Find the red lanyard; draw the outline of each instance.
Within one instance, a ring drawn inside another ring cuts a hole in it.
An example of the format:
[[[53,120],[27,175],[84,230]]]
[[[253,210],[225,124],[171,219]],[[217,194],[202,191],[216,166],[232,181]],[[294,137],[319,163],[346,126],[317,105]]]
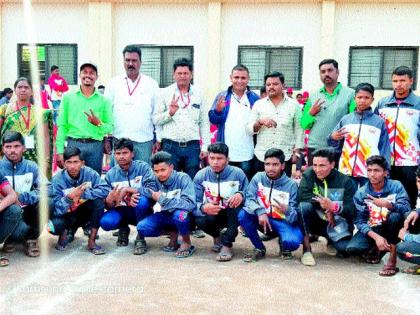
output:
[[[129,95],[129,96],[133,96],[132,95],[135,91],[139,84],[141,79],[141,75],[140,75],[137,81],[137,82],[134,87],[133,90],[130,90],[130,88],[128,82],[128,78],[126,78],[126,82]]]
[[[20,105],[16,104],[20,113],[21,116],[25,124],[27,130],[29,130],[30,124],[30,118],[31,110],[30,103],[27,107],[28,109],[27,113],[28,112],[27,118],[26,119],[21,109],[23,108]]]
[[[191,94],[187,93],[187,102],[188,103],[184,102],[183,94],[180,90],[180,96],[181,100],[184,105],[183,108],[185,108],[189,106],[190,102],[190,95]]]

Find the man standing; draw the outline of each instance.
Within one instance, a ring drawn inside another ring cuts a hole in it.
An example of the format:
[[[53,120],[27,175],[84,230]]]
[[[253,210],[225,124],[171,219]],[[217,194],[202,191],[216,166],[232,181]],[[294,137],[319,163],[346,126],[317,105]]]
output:
[[[214,245],[211,250],[218,253],[217,261],[230,261],[233,256],[232,247],[238,232],[238,214],[243,204],[245,191],[248,181],[243,171],[236,167],[228,165],[229,157],[229,149],[227,145],[221,142],[212,144],[208,147],[209,157],[209,165],[198,172],[194,179],[197,208],[194,212],[196,224],[201,229],[213,237]],[[226,231],[222,234],[219,232],[226,227]]]
[[[41,232],[39,224],[40,210],[39,208],[40,188],[42,182],[49,183],[39,171],[37,164],[32,161],[23,158],[23,153],[25,149],[24,137],[18,132],[11,131],[4,134],[2,140],[2,151],[4,156],[0,163],[0,168],[8,181],[12,186],[13,190],[18,194],[18,202],[23,210],[23,219],[27,227],[27,231],[23,238],[25,242],[25,252],[28,257],[39,257],[40,251],[37,240]],[[4,251],[9,252],[14,251],[14,247],[12,241],[22,241],[19,239],[14,239],[13,234],[6,242],[3,248]],[[53,206],[51,202],[48,209],[52,210]]]
[[[51,69],[51,74],[48,79],[48,83],[50,90],[50,98],[54,110],[53,117],[54,124],[57,124],[57,118],[60,105],[63,95],[63,93],[68,91],[69,89],[68,85],[65,79],[60,75],[59,68],[57,65],[52,65],[50,71]]]
[[[102,173],[103,150],[103,140],[106,135],[112,132],[113,124],[111,103],[95,89],[95,83],[98,77],[97,68],[93,63],[88,62],[81,65],[79,77],[81,81],[80,87],[77,91],[64,95],[58,120],[58,130],[56,142],[57,158],[57,162],[60,167],[64,167],[63,153],[66,140],[68,147],[78,147],[86,157],[85,164],[93,169],[100,174]]]
[[[273,232],[279,236],[280,255],[286,259],[291,258],[291,252],[297,249],[302,242],[303,236],[298,224],[297,205],[297,194],[298,188],[296,183],[284,174],[285,162],[285,154],[279,149],[269,149],[264,156],[265,166],[265,171],[257,173],[252,179],[247,189],[245,207],[239,214],[239,220],[247,235],[254,246],[253,252],[244,256],[244,262],[253,262],[265,257],[266,249],[257,232],[258,228],[266,233]]]
[[[209,113],[209,118],[211,123],[217,126],[217,141],[226,143],[229,148],[229,161],[230,165],[240,167],[250,180],[252,175],[252,160],[254,153],[254,145],[253,136],[246,132],[246,126],[250,118],[252,108],[254,104],[260,97],[250,89],[248,85],[249,81],[249,72],[246,66],[240,64],[233,67],[230,77],[232,85],[225,91],[220,92],[216,97]]]
[[[282,73],[276,72],[265,75],[265,83],[268,97],[257,101],[252,109],[250,119],[247,128],[249,135],[257,134],[257,143],[255,149],[255,154],[256,158],[254,171],[264,171],[264,155],[267,150],[271,148],[281,149],[284,153],[286,158],[285,167],[285,172],[290,178],[292,171],[292,162],[298,158],[300,148],[303,148],[303,131],[300,125],[301,111],[299,104],[295,100],[290,98],[284,94],[284,77]]]
[[[305,104],[301,121],[301,125],[304,130],[310,129],[308,144],[308,159],[309,165],[312,165],[313,153],[316,149],[322,148],[327,146],[327,138],[343,116],[354,111],[356,104],[354,100],[354,90],[344,86],[338,81],[339,72],[337,60],[331,59],[325,59],[320,62],[319,67],[320,77],[324,85],[320,90],[311,93],[310,97]]]
[[[352,235],[353,227],[353,221],[355,210],[353,202],[353,196],[355,191],[353,183],[349,177],[339,172],[334,168],[335,164],[335,155],[333,150],[329,149],[318,149],[313,154],[313,166],[304,172],[299,188],[299,209],[301,213],[302,226],[304,232],[302,264],[313,267],[316,263],[312,253],[309,236],[310,233],[318,235],[325,236],[339,254],[345,255],[347,245]],[[333,252],[328,250],[327,253]]]
[[[399,271],[396,266],[397,260],[397,255],[396,246],[399,242],[398,234],[403,225],[404,215],[411,211],[409,200],[407,194],[402,185],[399,181],[388,179],[388,164],[384,157],[376,155],[368,158],[367,163],[369,182],[359,189],[354,196],[354,201],[357,210],[356,213],[355,224],[358,230],[348,245],[346,250],[351,254],[362,254],[367,252],[373,247],[382,252],[389,252],[388,262],[384,265],[383,269],[379,274],[382,276],[393,276]],[[377,260],[370,263],[379,263],[379,255]]]
[[[114,230],[119,228],[119,233],[117,242],[117,246],[127,246],[129,241],[129,224],[137,226],[138,222],[153,213],[151,206],[152,205],[151,194],[152,191],[157,191],[157,184],[149,165],[142,161],[133,160],[134,154],[133,142],[129,139],[121,138],[114,144],[114,154],[117,165],[110,169],[107,173],[105,179],[107,185],[106,190],[107,196],[105,201],[108,210],[102,217],[100,223],[101,227],[106,231]],[[134,254],[137,254],[139,246],[146,246],[144,239],[137,239],[134,249]]]
[[[404,66],[396,68],[392,74],[391,80],[394,91],[392,95],[381,99],[375,109],[375,113],[380,115],[385,121],[388,131],[391,148],[391,178],[398,180],[404,185],[410,199],[411,207],[415,207],[417,196],[415,171],[420,163],[420,97],[415,95],[411,89],[413,82],[413,75],[412,70]]]
[[[166,152],[162,151],[157,153],[152,157],[151,161],[154,173],[158,181],[158,191],[151,192],[152,198],[156,203],[153,208],[155,213],[145,218],[137,224],[138,235],[137,239],[160,236],[164,232],[170,233],[170,241],[168,246],[164,247],[164,251],[176,251],[176,258],[183,258],[190,257],[195,251],[195,247],[191,245],[190,234],[190,228],[191,224],[190,219],[191,213],[196,207],[194,184],[188,175],[184,173],[175,171],[174,167],[171,163],[172,159],[171,155]],[[143,254],[147,252],[147,247],[141,247],[137,254]],[[181,236],[182,240],[179,246],[177,241],[178,234]]]
[[[54,235],[58,235],[59,238],[55,248],[60,251],[65,250],[69,242],[68,235],[69,230],[76,232],[78,228],[90,222],[91,226],[88,242],[87,250],[96,255],[100,255],[105,253],[102,247],[96,244],[96,238],[98,230],[100,226],[100,220],[104,211],[104,199],[106,195],[106,187],[105,182],[101,180],[100,175],[92,169],[84,165],[81,149],[73,147],[67,147],[63,153],[65,169],[57,173],[52,180],[52,195],[55,207],[54,212],[47,226],[49,232]]]
[[[141,62],[141,49],[135,45],[128,45],[123,49],[124,66],[126,73],[113,78],[106,87],[105,94],[111,101],[113,108],[114,126],[113,135],[116,139],[123,138],[128,138],[134,142],[134,159],[143,161],[149,164],[152,151],[154,136],[154,127],[152,119],[157,110],[157,101],[159,89],[158,83],[153,79],[146,75],[140,73]]]
[[[206,149],[210,142],[210,127],[206,109],[203,98],[197,90],[191,83],[193,75],[193,66],[190,60],[183,58],[175,60],[173,67],[173,76],[175,83],[164,89],[160,95],[157,113],[153,116],[153,120],[156,126],[162,130],[157,134],[158,140],[162,142],[162,149],[172,155],[173,163],[175,170],[186,172],[193,179],[200,166],[200,159],[204,159],[207,155]],[[202,139],[202,148],[200,151],[200,134]]]

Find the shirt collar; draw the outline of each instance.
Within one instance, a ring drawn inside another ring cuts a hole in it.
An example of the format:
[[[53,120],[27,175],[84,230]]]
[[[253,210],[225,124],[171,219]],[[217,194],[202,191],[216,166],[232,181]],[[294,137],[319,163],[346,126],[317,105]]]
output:
[[[97,95],[99,95],[98,89],[95,87],[93,94],[91,96],[87,97],[82,93],[81,88],[80,86],[79,86],[76,92],[78,94],[84,97],[85,98],[89,99],[95,97]]]
[[[338,83],[332,94],[329,95],[335,96],[338,95],[342,87],[342,85],[339,81]],[[326,89],[325,86],[322,86],[319,91],[324,94],[329,94]]]

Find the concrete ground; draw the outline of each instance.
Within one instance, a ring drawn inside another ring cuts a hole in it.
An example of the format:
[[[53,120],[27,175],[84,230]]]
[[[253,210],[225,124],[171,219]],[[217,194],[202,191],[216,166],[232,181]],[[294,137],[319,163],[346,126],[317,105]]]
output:
[[[85,250],[86,239],[79,230],[75,240],[64,253],[54,250],[56,238],[45,234],[41,236],[47,241],[48,255],[38,258],[29,258],[24,255],[21,248],[9,256],[11,265],[0,269],[0,314],[128,314],[135,313],[164,314],[168,313],[219,314],[231,313],[256,314],[420,314],[420,276],[412,276],[400,273],[393,277],[384,278],[377,275],[382,265],[367,265],[354,258],[344,260],[328,256],[324,252],[325,244],[318,242],[314,244],[314,254],[318,265],[314,267],[306,267],[300,264],[299,258],[301,254],[299,250],[294,253],[295,259],[282,262],[278,257],[278,247],[276,239],[266,243],[268,251],[267,258],[256,263],[247,264],[241,261],[242,255],[252,247],[247,239],[239,235],[235,246],[235,257],[230,263],[215,262],[215,254],[209,251],[212,242],[210,237],[192,241],[199,248],[192,258],[178,259],[159,249],[167,243],[166,237],[148,239],[150,250],[145,256],[135,256],[131,253],[135,234],[131,233],[129,247],[115,247],[115,238],[101,230],[99,243],[108,250],[104,256],[94,256]],[[404,262],[399,262],[400,267],[408,266]]]

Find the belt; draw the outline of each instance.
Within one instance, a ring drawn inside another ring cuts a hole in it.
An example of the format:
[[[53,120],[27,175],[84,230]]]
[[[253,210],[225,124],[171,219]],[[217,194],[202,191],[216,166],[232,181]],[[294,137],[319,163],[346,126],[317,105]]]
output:
[[[99,140],[97,140],[89,138],[76,138],[68,137],[68,139],[73,141],[85,143],[102,142]]]
[[[190,145],[192,145],[199,144],[199,140],[194,140],[183,142],[179,142],[168,139],[162,139],[162,142],[167,142],[167,143],[176,145],[180,147],[186,147]]]

